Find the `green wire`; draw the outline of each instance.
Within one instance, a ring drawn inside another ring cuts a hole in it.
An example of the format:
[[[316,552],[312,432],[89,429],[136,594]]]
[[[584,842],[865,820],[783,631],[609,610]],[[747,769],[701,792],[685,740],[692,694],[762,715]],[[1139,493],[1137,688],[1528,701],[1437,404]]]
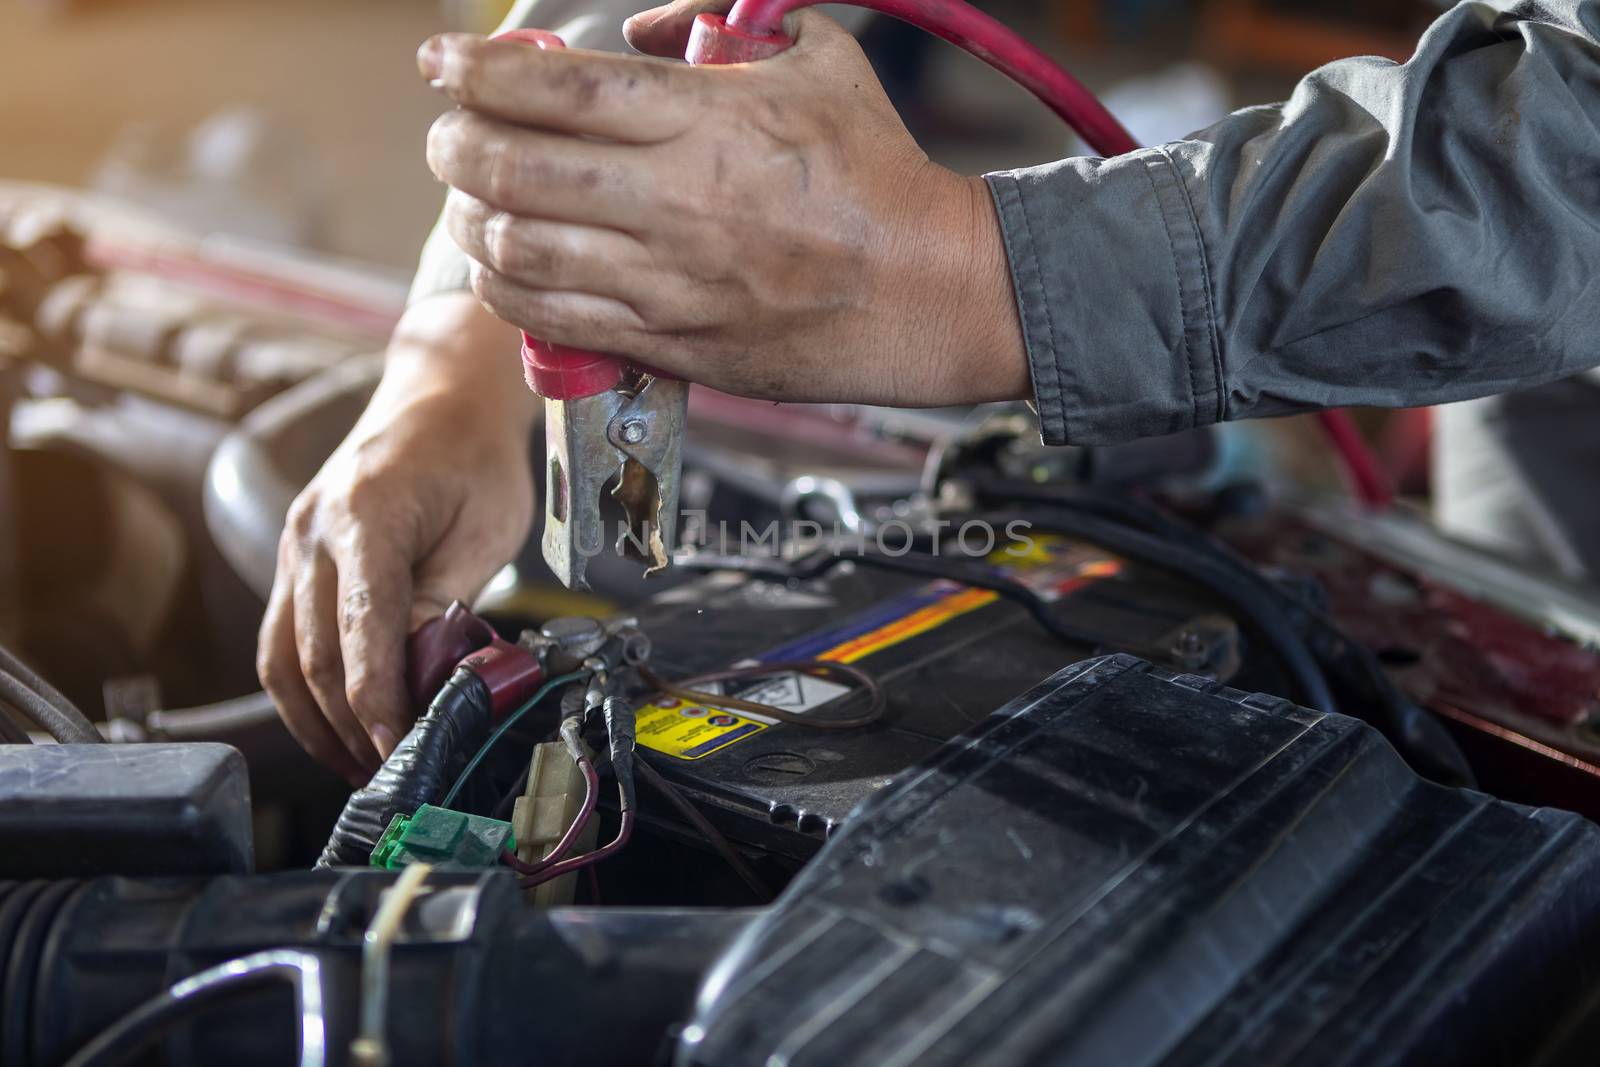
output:
[[[501,737],[527,713],[540,703],[551,690],[584,677],[587,673],[580,670],[561,676],[546,683],[530,698],[497,727],[467,764],[439,806],[449,809],[473,772]]]

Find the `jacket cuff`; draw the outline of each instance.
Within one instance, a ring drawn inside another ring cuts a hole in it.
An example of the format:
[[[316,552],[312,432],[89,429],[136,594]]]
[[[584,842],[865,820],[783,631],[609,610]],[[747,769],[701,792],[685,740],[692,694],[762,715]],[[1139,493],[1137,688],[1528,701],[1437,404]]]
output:
[[[1105,159],[1080,158],[987,176],[1001,224],[1032,373],[1043,438],[1046,444],[1104,444],[1208,425],[1223,418],[1223,376],[1206,258],[1196,217],[1176,167],[1162,148]]]

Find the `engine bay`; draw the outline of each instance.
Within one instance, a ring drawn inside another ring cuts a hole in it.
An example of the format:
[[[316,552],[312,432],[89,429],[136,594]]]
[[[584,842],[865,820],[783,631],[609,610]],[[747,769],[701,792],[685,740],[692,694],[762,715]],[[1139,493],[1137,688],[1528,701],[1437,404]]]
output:
[[[401,295],[370,277],[197,247],[46,196],[18,196],[0,247],[0,411],[11,431],[0,469],[0,634],[5,634],[0,787],[0,1064],[353,1063],[798,1064],[1581,1063],[1593,1056],[1600,979],[1600,598],[1442,536],[1418,513],[1308,500],[1236,475],[1210,432],[1102,449],[1042,449],[1025,412],[783,408],[692,390],[674,566],[646,583],[633,563],[597,556],[584,593],[543,578],[533,543],[472,606],[458,604],[412,637],[408,679],[418,723],[372,779],[353,791],[299,750],[254,680],[251,651],[288,502],[354,421],[377,379],[374,359]]]

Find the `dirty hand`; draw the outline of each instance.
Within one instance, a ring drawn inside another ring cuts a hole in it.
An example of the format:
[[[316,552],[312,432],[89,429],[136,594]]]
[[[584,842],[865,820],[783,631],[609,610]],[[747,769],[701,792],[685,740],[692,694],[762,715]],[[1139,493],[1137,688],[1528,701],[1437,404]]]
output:
[[[428,139],[429,166],[452,189],[445,214],[450,234],[474,261],[473,290],[490,311],[536,336],[559,344],[625,355],[721,390],[775,400],[852,401],[912,406],[1018,398],[1029,395],[1029,374],[999,226],[986,185],[932,164],[903,127],[854,39],[824,15],[805,10],[792,18],[793,49],[759,63],[710,67],[445,34],[423,44],[418,66],[458,107],[437,120]],[[630,41],[644,52],[681,56],[692,14],[713,4],[677,4],[629,20]]]
[[[401,321],[390,347],[381,384],[359,422],[292,506],[279,548],[276,576],[259,639],[258,673],[292,735],[312,754],[354,783],[364,782],[410,727],[412,717],[405,685],[405,643],[408,633],[458,599],[469,602],[498,568],[515,555],[533,520],[533,481],[527,439],[538,411],[517,370],[515,332],[483,311],[469,293],[439,295],[414,305]]]

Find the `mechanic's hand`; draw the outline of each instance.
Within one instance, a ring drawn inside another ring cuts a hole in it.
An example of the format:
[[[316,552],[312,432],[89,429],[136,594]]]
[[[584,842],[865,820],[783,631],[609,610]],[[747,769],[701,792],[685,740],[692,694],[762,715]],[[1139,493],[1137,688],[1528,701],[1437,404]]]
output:
[[[473,288],[487,308],[538,337],[564,345],[622,354],[728,392],[773,399],[928,405],[1029,396],[1029,374],[999,226],[986,185],[931,164],[901,124],[856,42],[828,17],[806,10],[792,17],[796,46],[780,56],[754,64],[708,67],[448,34],[432,38],[419,51],[419,69],[461,107],[437,120],[428,139],[429,166],[452,188],[446,216],[451,235],[475,261]],[[634,17],[627,26],[636,48],[680,57],[692,13],[716,4],[681,4]]]
[[[306,749],[354,783],[364,783],[410,727],[412,716],[405,680],[406,635],[458,599],[470,603],[493,573],[516,554],[533,520],[533,482],[527,440],[538,407],[518,376],[516,333],[486,313],[469,294],[459,293],[425,299],[405,314],[392,341],[381,383],[359,422],[296,501],[290,511],[259,644],[258,671],[290,731]]]

